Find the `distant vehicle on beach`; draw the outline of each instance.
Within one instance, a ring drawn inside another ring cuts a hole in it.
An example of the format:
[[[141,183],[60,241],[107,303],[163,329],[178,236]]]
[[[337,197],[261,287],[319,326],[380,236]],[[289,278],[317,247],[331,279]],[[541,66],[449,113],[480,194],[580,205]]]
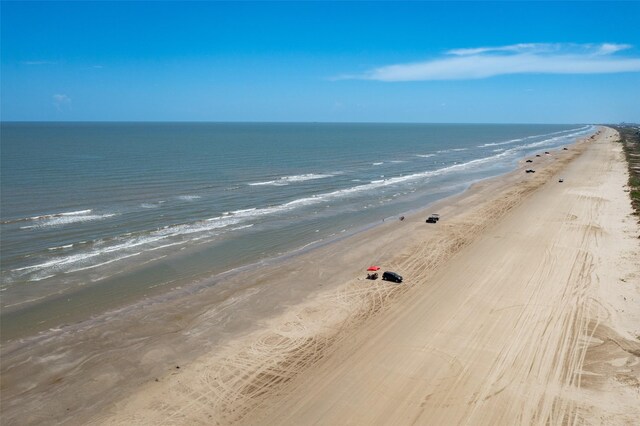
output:
[[[528,163],[532,163],[534,161],[530,159],[529,159],[525,161]]]
[[[439,215],[437,214],[433,214],[428,217],[430,218],[427,218],[426,223],[437,223],[435,222],[439,221]]]
[[[564,147],[563,150],[568,150],[568,148]]]
[[[525,173],[535,173],[535,170],[531,169],[529,169],[525,171],[527,172]]]
[[[565,179],[561,178],[559,179],[559,183],[561,183],[565,181],[563,180]]]
[[[394,272],[389,271],[385,271],[382,276],[382,280],[390,281],[398,283],[400,283],[403,281],[403,277],[398,274]]]

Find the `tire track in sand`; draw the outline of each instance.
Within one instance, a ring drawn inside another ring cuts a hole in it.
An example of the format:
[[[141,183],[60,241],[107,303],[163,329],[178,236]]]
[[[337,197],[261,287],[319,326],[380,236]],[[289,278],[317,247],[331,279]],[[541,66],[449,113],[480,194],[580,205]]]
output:
[[[232,424],[248,418],[250,414],[271,409],[270,402],[283,400],[295,394],[300,385],[295,378],[334,353],[341,343],[347,343],[357,328],[389,309],[402,296],[404,302],[438,270],[542,186],[553,174],[579,154],[576,148],[570,154],[539,171],[533,179],[523,180],[495,199],[484,201],[465,214],[442,223],[438,233],[429,243],[410,247],[387,262],[390,268],[410,272],[410,277],[404,285],[353,280],[340,289],[296,309],[266,326],[266,331],[255,333],[222,349],[196,365],[188,380],[175,376],[168,377],[169,384],[161,392],[133,405],[118,406],[114,416],[98,417],[97,423],[120,424]],[[549,350],[558,344],[571,348],[581,333],[566,333],[565,329],[585,330],[584,308],[579,306],[566,310],[558,310],[558,303],[541,310],[550,296],[543,285],[557,261],[550,250],[542,267],[527,284],[533,300],[519,315],[515,329],[524,334],[516,340],[523,342],[520,347],[505,345],[491,368],[486,384],[475,392],[472,400],[458,398],[458,403],[466,403],[468,419],[484,419],[487,411],[480,411],[483,401],[489,401],[511,383],[531,380],[532,374],[556,379],[569,369],[565,361],[549,362],[556,352]],[[423,349],[429,353],[447,354],[449,364],[459,366],[449,377],[439,377],[447,391],[421,397],[422,407],[452,407],[451,401],[461,388],[469,385],[471,371],[460,358],[442,349],[434,337],[434,344]],[[513,407],[521,413],[515,417],[509,411],[497,419],[518,418],[522,421],[562,416],[567,409],[558,407],[541,391],[524,407]],[[470,344],[481,345],[483,337],[495,330],[495,325],[472,337]],[[568,304],[581,294],[578,286],[562,295]],[[576,266],[576,283],[589,275],[589,270],[583,270]],[[447,421],[446,409],[434,418]],[[574,265],[584,265],[587,259],[575,259]],[[534,330],[526,329],[525,324],[537,324]],[[530,354],[526,350],[533,345],[539,348]],[[415,421],[421,422],[422,416],[416,412]],[[562,380],[572,382],[569,374]],[[548,364],[556,368],[545,369]],[[567,326],[577,321],[577,326]]]

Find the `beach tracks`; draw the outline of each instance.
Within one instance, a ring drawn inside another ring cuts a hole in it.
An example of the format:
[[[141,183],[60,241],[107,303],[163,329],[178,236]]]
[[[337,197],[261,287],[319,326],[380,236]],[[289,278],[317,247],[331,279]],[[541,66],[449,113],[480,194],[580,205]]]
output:
[[[414,286],[422,285],[427,277],[469,243],[487,226],[518,204],[522,196],[535,189],[536,185],[530,183],[514,190],[489,206],[480,206],[475,217],[483,219],[465,220],[443,225],[443,231],[431,244],[411,248],[406,255],[400,255],[390,266],[403,271],[412,271],[411,279],[400,285],[383,281],[353,280],[337,290],[316,298],[309,304],[272,321],[265,327],[265,331],[253,334],[233,344],[202,363],[195,363],[194,371],[181,371],[169,377],[172,383],[164,392],[138,405],[142,409],[115,422],[121,424],[164,424],[168,425],[205,424],[234,424],[256,409],[263,408],[265,400],[285,396],[294,390],[288,385],[295,377],[333,352],[342,340],[350,338],[358,327],[389,307],[402,295],[411,291]]]
[[[124,424],[231,424],[237,422],[267,399],[282,394],[287,384],[300,373],[329,354],[338,342],[349,336],[354,328],[389,305],[406,287],[384,282],[355,281],[338,291],[322,297],[294,312],[272,321],[265,327],[267,331],[255,333],[225,348],[202,363],[195,362],[192,370],[181,371],[168,377],[172,384],[160,395],[156,394],[135,403],[142,408],[134,414],[107,420],[102,419],[97,422]]]
[[[425,424],[455,424],[467,422],[482,424],[580,423],[589,409],[570,399],[570,393],[586,385],[582,370],[586,362],[604,368],[590,349],[618,341],[622,352],[629,354],[636,350],[634,344],[611,332],[603,338],[606,328],[599,324],[611,314],[589,291],[597,274],[592,270],[595,260],[589,252],[602,231],[593,225],[592,216],[598,214],[599,203],[591,203],[592,210],[570,211],[557,227],[581,227],[580,237],[562,259],[556,255],[566,241],[554,241],[555,246],[535,248],[544,259],[512,303],[490,313],[485,322],[473,321],[473,312],[466,313],[463,308],[429,333],[426,329],[420,338],[427,339],[421,347],[415,339],[410,346],[397,345],[429,355],[433,364],[418,365],[424,375],[400,395],[393,391],[391,381],[385,394],[371,386],[360,387],[361,399],[386,403],[396,394],[398,411],[387,413],[389,421],[408,418],[411,413],[415,422]],[[150,385],[131,400],[116,407],[112,417],[97,419],[100,424],[232,424],[242,422],[269,424],[269,415],[286,416],[303,405],[315,407],[302,381],[297,379],[312,367],[323,365],[326,389],[345,375],[345,363],[358,347],[367,344],[356,331],[373,318],[419,294],[418,288],[429,286],[431,277],[461,251],[479,238],[489,228],[519,205],[580,152],[575,149],[538,171],[534,177],[522,180],[496,197],[480,201],[459,217],[448,218],[429,234],[429,240],[390,257],[386,265],[405,274],[406,282],[401,285],[355,279],[266,323],[261,330],[236,341],[162,379],[162,386]],[[509,282],[476,283],[468,279],[461,293],[470,301],[479,299]],[[458,345],[481,348],[484,339],[494,339],[498,350],[495,355],[465,351],[455,355]],[[459,341],[445,331],[464,315],[468,315],[467,327],[468,339]],[[379,406],[348,406],[350,415],[359,415],[360,423],[384,417],[372,417]],[[572,259],[564,269],[567,287],[556,286],[557,294],[549,292],[548,283],[558,278],[554,273],[560,263]],[[326,424],[341,417],[337,401],[320,416]],[[626,358],[620,380],[632,381],[634,377],[631,358]],[[395,348],[378,348],[389,360],[399,356]],[[415,315],[406,322],[418,321],[426,308],[414,305]],[[392,363],[384,368],[395,369],[394,380],[401,376],[402,364]],[[363,354],[362,362],[375,361],[375,349]],[[284,423],[296,424],[301,419],[292,414]],[[504,334],[504,340],[495,340],[497,331]],[[409,357],[404,362],[410,364],[416,360]],[[421,390],[427,394],[413,395]]]

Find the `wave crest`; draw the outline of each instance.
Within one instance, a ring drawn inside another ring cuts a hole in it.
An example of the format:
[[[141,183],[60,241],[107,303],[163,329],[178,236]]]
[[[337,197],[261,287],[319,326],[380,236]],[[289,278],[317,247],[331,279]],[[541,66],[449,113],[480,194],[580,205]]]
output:
[[[288,176],[284,176],[273,180],[260,182],[249,183],[248,186],[265,186],[269,185],[274,186],[283,186],[292,183],[302,182],[312,180],[328,178],[334,176],[334,174],[320,174],[308,173],[310,174],[305,174]]]

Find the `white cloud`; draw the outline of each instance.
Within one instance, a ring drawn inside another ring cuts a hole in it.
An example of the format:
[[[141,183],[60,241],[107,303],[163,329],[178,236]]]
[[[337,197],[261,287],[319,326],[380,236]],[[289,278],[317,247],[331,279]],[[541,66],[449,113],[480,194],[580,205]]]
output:
[[[49,61],[35,60],[37,61],[25,61],[21,62],[21,64],[26,65],[30,65],[34,66],[41,65],[49,65],[56,64],[55,62]]]
[[[472,55],[494,52],[527,52],[531,53],[536,52],[540,52],[538,53],[553,51],[557,49],[559,45],[557,44],[529,43],[521,43],[512,45],[493,47],[467,48],[450,50],[446,53],[453,55],[461,56]]]
[[[615,53],[633,47],[627,44],[563,44],[532,43],[493,47],[485,47],[449,50],[446,57],[422,62],[398,64],[376,68],[359,75],[344,75],[338,79],[361,79],[385,81],[453,80],[458,79],[480,79],[499,75],[532,73],[551,74],[593,74],[631,72],[640,72],[640,57],[619,57],[611,56]]]
[[[605,44],[601,44],[598,48],[597,54],[608,55],[606,54],[611,54],[621,50],[629,49],[630,48],[634,46],[627,44],[617,44],[603,43]]]
[[[57,110],[61,111],[64,109],[70,109],[71,105],[71,98],[65,94],[55,94],[51,97],[53,98],[53,104]]]

